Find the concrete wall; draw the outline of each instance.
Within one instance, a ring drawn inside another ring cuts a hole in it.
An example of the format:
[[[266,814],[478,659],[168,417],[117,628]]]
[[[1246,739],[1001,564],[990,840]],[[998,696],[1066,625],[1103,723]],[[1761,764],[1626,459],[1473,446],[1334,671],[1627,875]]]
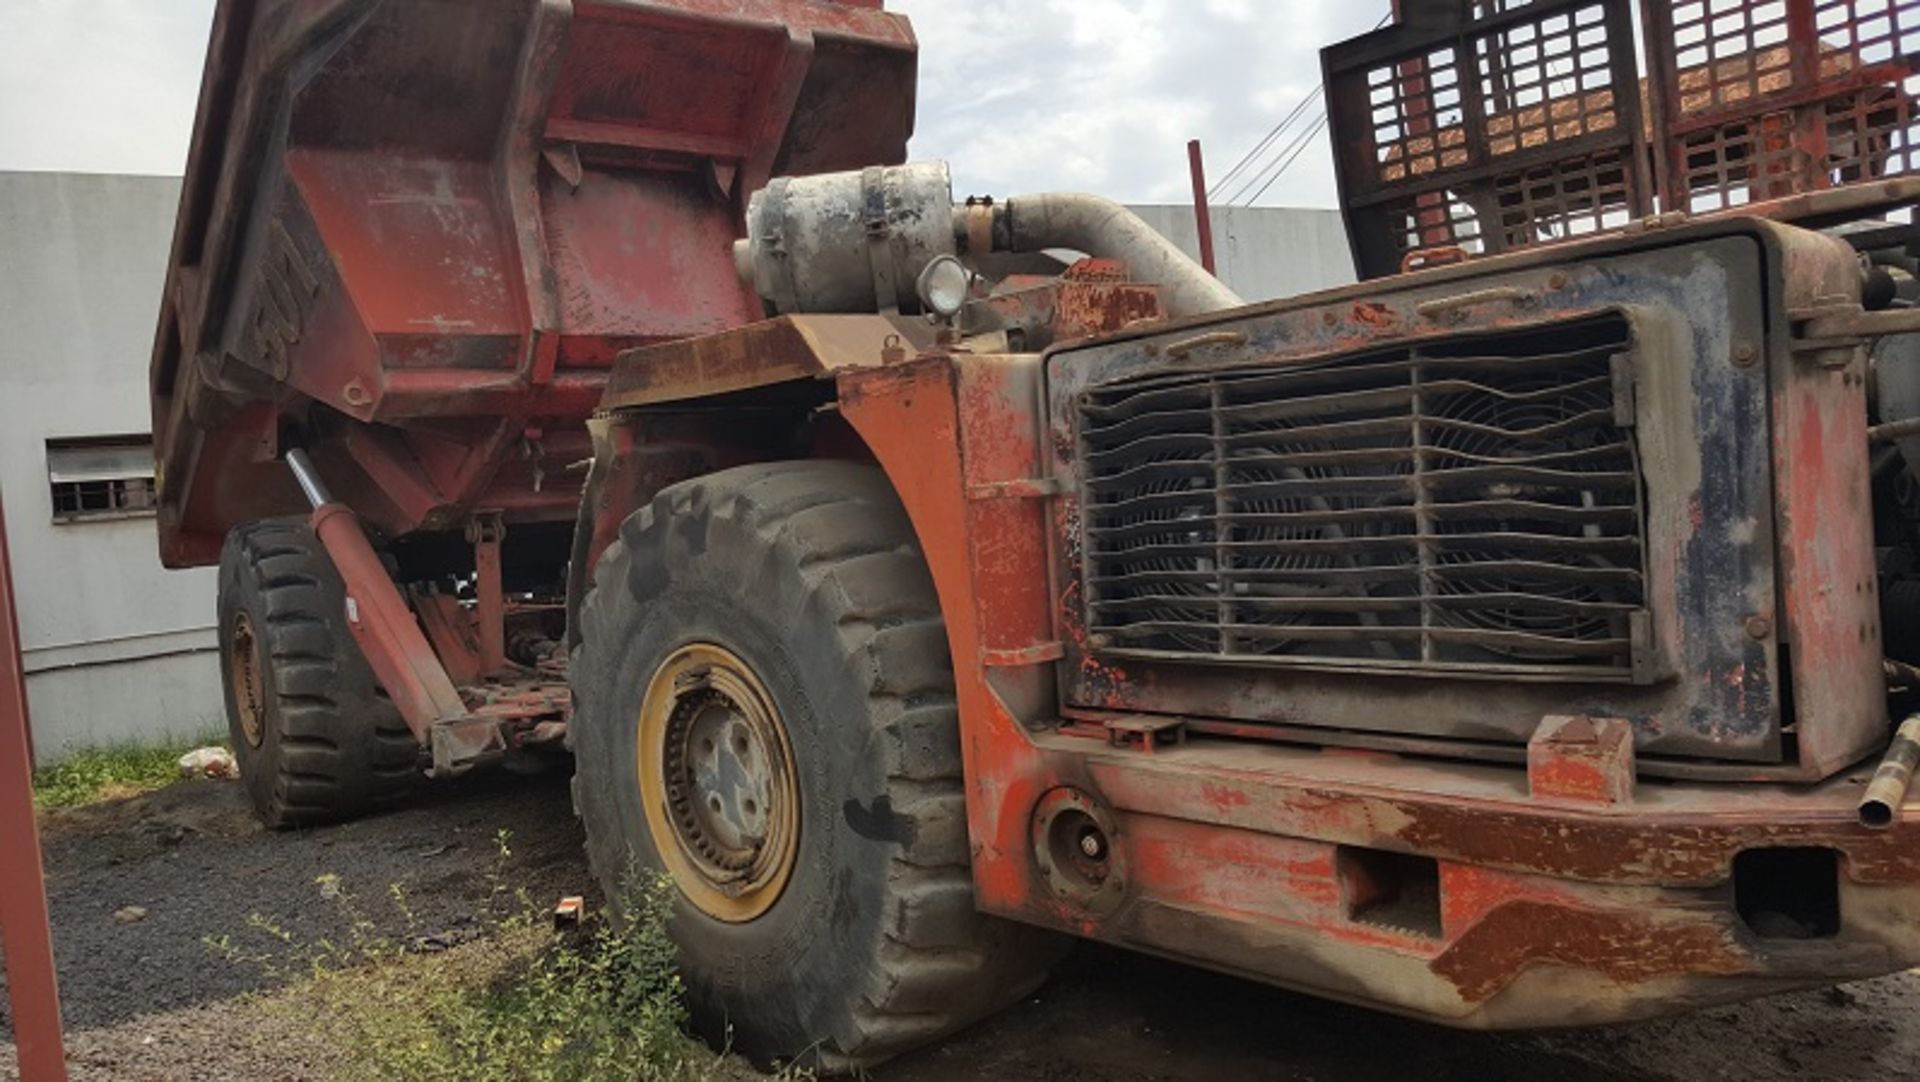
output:
[[[45,453],[47,439],[147,433],[150,427],[146,374],[179,190],[177,179],[40,173],[0,173],[0,496],[4,496],[37,754],[44,763],[77,746],[192,736],[225,723],[213,636],[215,585],[212,571],[166,572],[159,564],[152,518],[54,524]]]
[[[1356,279],[1341,215],[1337,210],[1294,208],[1251,208],[1231,207],[1212,210],[1219,277],[1249,302],[1289,297],[1352,283]],[[1139,206],[1132,208],[1157,230],[1198,259],[1198,230],[1192,205],[1173,206]]]

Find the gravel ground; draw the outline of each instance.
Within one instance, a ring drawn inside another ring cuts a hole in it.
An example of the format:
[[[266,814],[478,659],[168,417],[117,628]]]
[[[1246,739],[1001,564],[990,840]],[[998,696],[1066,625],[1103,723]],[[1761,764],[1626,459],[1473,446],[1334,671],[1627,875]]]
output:
[[[492,907],[510,907],[519,887],[541,903],[590,887],[563,773],[527,778],[498,773],[436,786],[412,806],[389,815],[323,830],[273,835],[258,826],[235,784],[209,781],[177,785],[146,796],[57,813],[43,820],[43,841],[64,1015],[75,1079],[303,1079],[327,1077],[332,1058],[247,993],[270,993],[299,975],[286,969],[290,948],[276,947],[262,923],[284,932],[305,949],[348,931],[350,906],[375,924],[378,936],[455,945],[475,935],[478,922]],[[240,952],[279,954],[280,966],[236,959],[210,944],[224,937]],[[338,875],[345,899],[322,897],[322,875]],[[14,1076],[10,1045],[0,1052],[0,1080]],[[143,919],[125,924],[114,915],[130,906],[146,910]],[[396,883],[404,889],[411,922],[388,893]],[[510,830],[510,856],[501,857],[497,836]]]
[[[457,944],[474,936],[477,921],[519,887],[538,903],[591,889],[563,775],[529,778],[495,775],[435,787],[408,810],[337,828],[278,836],[259,830],[231,784],[196,781],[143,797],[57,814],[44,823],[51,907],[75,1080],[324,1079],[338,1075],[340,1062],[272,1003],[293,974],[230,958],[208,945],[223,936],[244,947],[266,945],[261,920],[308,944],[341,934],[349,921],[339,901],[323,898],[317,878],[336,874],[358,908],[388,936]],[[1055,1082],[1210,1082],[1235,1079],[1399,1081],[1415,1070],[1428,1082],[1553,1078],[1574,1082],[1914,1078],[1920,1067],[1920,974],[1807,993],[1637,1027],[1566,1034],[1494,1036],[1458,1033],[1319,1001],[1110,949],[1085,946],[1035,999],[948,1042],[877,1071],[877,1082],[954,1082],[982,1078]],[[411,926],[386,894],[391,884],[403,885],[414,917]],[[14,1078],[11,1047],[0,1042],[0,1079]],[[144,919],[124,924],[113,915],[129,905],[146,909]],[[510,857],[500,857],[495,837],[511,830]]]
[[[1082,949],[1035,999],[949,1042],[879,1071],[880,1082],[960,1082],[973,1079],[1015,1079],[1039,1082],[1220,1082],[1224,1080],[1286,1080],[1290,1082],[1534,1082],[1708,1082],[1802,1082],[1809,1079],[1915,1079],[1920,1070],[1920,975],[1910,974],[1833,991],[1793,995],[1663,1022],[1614,1029],[1539,1035],[1486,1035],[1448,1030],[1297,995],[1124,952]]]

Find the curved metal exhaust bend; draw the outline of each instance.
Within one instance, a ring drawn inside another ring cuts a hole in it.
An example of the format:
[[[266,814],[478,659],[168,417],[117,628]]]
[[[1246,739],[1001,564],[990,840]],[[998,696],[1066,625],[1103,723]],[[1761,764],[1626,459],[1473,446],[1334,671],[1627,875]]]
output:
[[[1245,306],[1246,302],[1189,256],[1127,208],[1111,200],[1086,194],[1051,193],[1013,197],[1004,204],[1006,230],[995,229],[996,246],[1012,252],[1028,253],[1067,248],[1096,257],[1124,260],[1137,281],[1160,284],[1162,306],[1169,316],[1181,318]]]

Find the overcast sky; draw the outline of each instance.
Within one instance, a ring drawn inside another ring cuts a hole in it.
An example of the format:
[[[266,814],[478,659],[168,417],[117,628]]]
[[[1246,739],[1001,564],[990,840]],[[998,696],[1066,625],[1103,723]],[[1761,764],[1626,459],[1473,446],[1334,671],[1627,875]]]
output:
[[[953,161],[959,193],[1004,195],[1052,189],[1088,190],[1134,202],[1183,202],[1190,198],[1184,148],[1188,138],[1203,138],[1214,177],[1220,177],[1319,82],[1318,47],[1371,29],[1385,13],[1387,0],[893,0],[887,6],[913,16],[922,45],[919,128],[912,153]],[[213,0],[0,0],[0,169],[177,174],[183,168]],[[1327,139],[1321,133],[1260,201],[1267,205],[1334,205],[1335,196]],[[1319,117],[1317,103],[1302,120]]]

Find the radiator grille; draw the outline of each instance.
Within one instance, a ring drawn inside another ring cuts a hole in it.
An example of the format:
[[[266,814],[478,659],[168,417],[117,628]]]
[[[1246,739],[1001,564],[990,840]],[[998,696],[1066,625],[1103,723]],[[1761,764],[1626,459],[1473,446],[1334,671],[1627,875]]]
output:
[[[1607,318],[1567,326],[1341,356],[1317,362],[1145,376],[1092,389],[1080,401],[1084,581],[1090,641],[1107,652],[1284,663],[1354,662],[1439,670],[1490,665],[1633,672],[1634,630],[1646,606],[1641,477],[1633,440],[1629,329],[1623,319]]]

